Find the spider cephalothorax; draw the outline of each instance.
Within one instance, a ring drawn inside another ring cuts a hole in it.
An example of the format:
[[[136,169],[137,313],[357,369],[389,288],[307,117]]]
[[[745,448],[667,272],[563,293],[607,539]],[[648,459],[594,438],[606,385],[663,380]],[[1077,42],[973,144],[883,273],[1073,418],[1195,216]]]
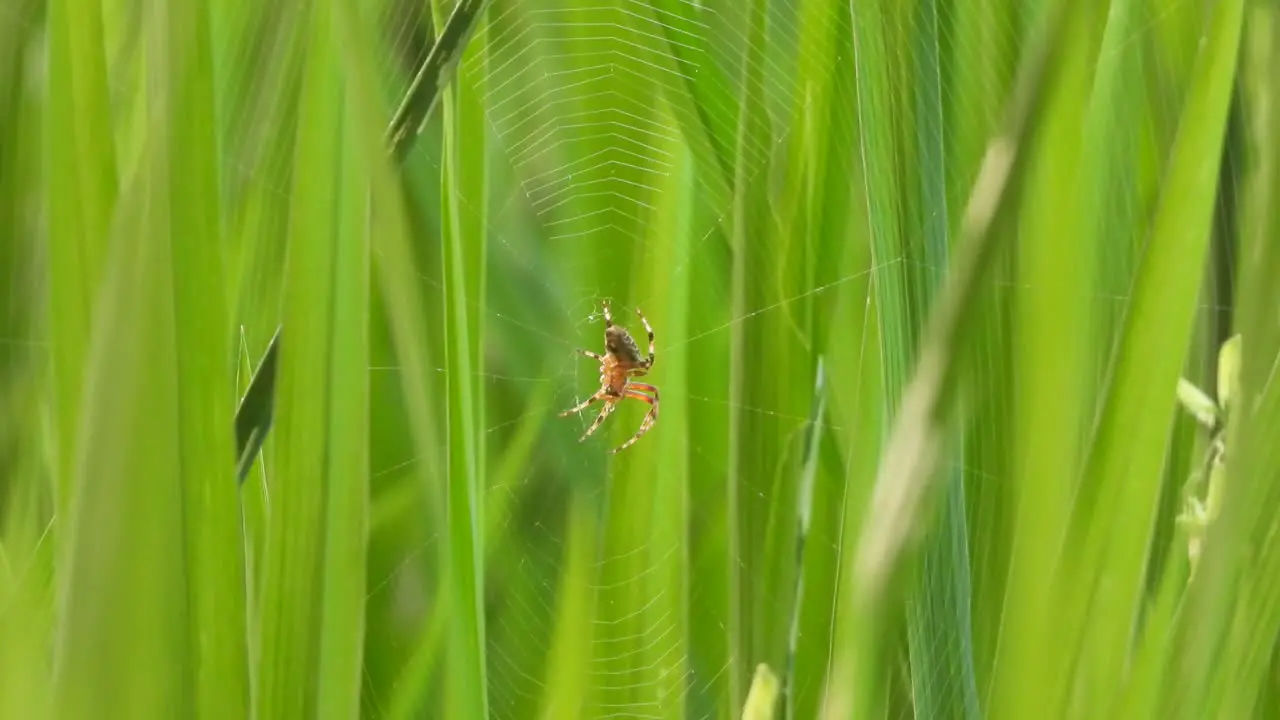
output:
[[[658,418],[659,400],[659,389],[652,384],[634,382],[633,378],[645,376],[652,367],[655,356],[653,331],[640,309],[636,311],[648,334],[649,348],[647,357],[642,356],[638,345],[625,328],[613,324],[608,301],[602,305],[605,324],[605,352],[603,356],[587,350],[577,351],[600,363],[600,387],[595,394],[575,407],[560,413],[561,417],[582,411],[593,403],[602,400],[605,404],[598,416],[579,440],[584,440],[598,428],[621,400],[627,398],[641,400],[652,406],[634,436],[610,453],[616,453],[630,446],[652,427]]]

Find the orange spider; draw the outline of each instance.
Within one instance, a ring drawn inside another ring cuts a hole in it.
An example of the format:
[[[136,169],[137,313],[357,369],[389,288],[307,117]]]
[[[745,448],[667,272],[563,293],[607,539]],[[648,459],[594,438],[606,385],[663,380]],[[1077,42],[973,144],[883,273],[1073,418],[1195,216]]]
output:
[[[659,389],[652,384],[633,382],[632,378],[647,375],[655,360],[654,332],[638,307],[636,311],[648,334],[649,350],[647,358],[643,357],[635,341],[624,327],[613,325],[608,301],[603,303],[605,351],[603,356],[584,349],[578,352],[600,363],[600,388],[596,393],[575,407],[560,413],[560,418],[579,412],[598,400],[603,400],[605,404],[598,416],[578,441],[583,441],[595,431],[615,408],[618,402],[626,398],[641,400],[652,406],[644,418],[637,432],[624,444],[610,451],[611,454],[619,452],[633,444],[657,422],[659,407]]]

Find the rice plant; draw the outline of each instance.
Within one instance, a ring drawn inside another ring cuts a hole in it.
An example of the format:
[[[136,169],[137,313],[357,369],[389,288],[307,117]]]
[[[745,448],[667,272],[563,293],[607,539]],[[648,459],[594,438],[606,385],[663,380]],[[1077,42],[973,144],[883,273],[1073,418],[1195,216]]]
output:
[[[12,0],[0,7],[0,718],[1103,718],[1268,718],[1280,713],[1280,382],[1280,4],[1271,0],[439,0]]]

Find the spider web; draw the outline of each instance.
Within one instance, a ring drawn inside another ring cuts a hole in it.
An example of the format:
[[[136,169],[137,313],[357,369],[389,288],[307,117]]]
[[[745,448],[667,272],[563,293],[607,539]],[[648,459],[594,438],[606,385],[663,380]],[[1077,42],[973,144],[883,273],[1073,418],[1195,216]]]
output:
[[[487,58],[470,52],[458,74],[483,89],[489,136],[519,192],[495,201],[490,260],[494,275],[519,278],[514,285],[491,287],[483,309],[493,350],[485,378],[490,400],[489,443],[511,443],[525,425],[540,425],[537,442],[555,448],[532,453],[530,468],[489,489],[490,506],[505,505],[522,538],[508,549],[520,556],[489,582],[488,665],[491,711],[494,718],[524,718],[541,706],[561,591],[555,584],[567,567],[570,497],[576,484],[588,483],[587,501],[603,509],[617,488],[603,454],[636,431],[647,406],[625,402],[587,442],[574,443],[594,419],[599,405],[573,419],[553,418],[597,389],[598,366],[575,352],[579,348],[602,351],[601,300],[611,299],[615,318],[644,346],[644,331],[633,309],[653,303],[655,290],[635,285],[626,296],[608,297],[612,282],[592,275],[601,252],[618,257],[621,275],[657,256],[646,230],[684,151],[699,168],[718,164],[712,142],[691,140],[684,129],[699,124],[687,96],[695,82],[710,82],[723,91],[711,104],[707,122],[712,131],[733,136],[743,57],[750,31],[747,3],[560,2],[555,0],[496,1],[487,12]],[[713,664],[688,656],[677,616],[641,601],[638,618],[590,620],[591,676],[586,679],[600,717],[658,717],[681,705],[695,718],[724,712],[711,687],[731,672],[751,672],[752,658],[733,657]],[[737,150],[737,163],[754,179],[783,145],[804,83],[820,83],[825,77],[796,78],[796,66],[809,50],[796,42],[801,9],[795,0],[770,2],[764,71],[758,91],[766,100],[771,135]],[[599,545],[589,576],[597,606],[633,600],[674,555],[688,551],[678,540],[657,532]],[[661,388],[663,369],[727,338],[731,328],[813,294],[839,293],[867,275],[861,270],[757,310],[673,336],[651,312],[658,356],[650,380]],[[709,171],[694,174],[709,219],[690,229],[692,247],[668,272],[673,280],[720,261],[717,234],[730,211],[731,179]],[[722,388],[694,388],[685,402],[753,414],[783,437],[802,431],[811,418],[768,407],[736,405]],[[371,598],[418,586],[413,559],[432,556],[435,534],[371,585]],[[375,484],[408,471],[416,458],[406,455],[375,470]],[[783,588],[765,600],[767,613],[790,614],[793,589]],[[696,582],[689,590],[694,623],[724,623],[698,605]],[[656,447],[664,430],[662,419],[628,453]],[[631,688],[635,671],[660,679],[661,687]],[[436,294],[444,285],[428,272],[423,287]],[[833,551],[840,541],[832,536],[808,539]],[[476,199],[461,197],[460,205],[475,212]],[[854,158],[851,145],[840,154]]]

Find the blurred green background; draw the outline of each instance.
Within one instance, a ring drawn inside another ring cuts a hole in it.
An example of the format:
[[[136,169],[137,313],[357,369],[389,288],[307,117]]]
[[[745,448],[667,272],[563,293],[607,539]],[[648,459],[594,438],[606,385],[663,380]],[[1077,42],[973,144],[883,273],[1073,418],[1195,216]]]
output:
[[[1280,243],[1280,2],[1257,0],[458,0],[4,0],[0,23],[0,718],[872,718],[1267,718],[1280,714],[1280,443]],[[556,417],[598,389],[598,367],[575,349],[603,352],[602,302],[644,344],[639,307],[656,333],[660,420],[635,446],[607,454],[636,431],[648,406],[625,402],[591,438],[577,442],[595,415]],[[236,412],[278,328],[271,431],[242,485],[236,485]],[[777,678],[777,698],[746,699],[760,663]]]

